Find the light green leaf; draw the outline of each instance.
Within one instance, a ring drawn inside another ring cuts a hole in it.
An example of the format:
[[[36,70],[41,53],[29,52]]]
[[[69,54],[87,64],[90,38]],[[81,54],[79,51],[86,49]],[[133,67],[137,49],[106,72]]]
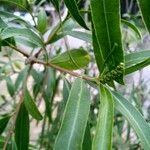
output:
[[[91,12],[93,24],[93,40],[94,52],[97,64],[99,69],[101,73],[105,73],[104,74],[113,70],[121,63],[124,63],[123,51],[122,44],[122,40],[120,26],[121,21],[120,12],[120,5],[119,0],[92,0],[91,3]],[[117,81],[122,84],[123,82],[123,70],[121,75],[115,79]]]
[[[138,27],[135,26],[135,25],[128,21],[123,19],[121,19],[122,24],[123,24],[127,26],[133,30],[134,32],[135,30],[135,34],[136,32],[140,39],[141,37],[142,39],[142,36],[138,28]]]
[[[9,121],[10,117],[11,116],[7,116],[0,118],[0,136],[2,134],[6,127]]]
[[[24,100],[25,106],[30,115],[37,120],[42,120],[42,118],[43,118],[36,105],[29,92],[27,89],[27,87],[24,91]]]
[[[114,103],[112,95],[108,89],[102,85],[100,85],[100,105],[98,119],[96,128],[96,132],[94,137],[92,146],[92,150],[111,150],[112,148],[112,134],[113,126],[114,108]]]
[[[142,51],[130,53],[130,54],[125,55],[125,64],[126,68],[128,68],[135,65],[136,64],[141,63],[141,62],[146,60],[146,59],[150,58],[150,50],[145,50],[143,51],[142,49]]]
[[[75,70],[80,69],[87,66],[90,61],[90,57],[88,53],[84,50],[81,48],[79,49],[74,49],[63,53],[57,56],[56,56],[50,60],[51,61],[49,62],[53,64],[69,70]]]
[[[3,2],[4,4],[4,2],[9,4],[19,6],[17,7],[21,8],[25,10],[30,10],[31,8],[27,0],[1,0],[1,2]]]
[[[7,25],[1,18],[0,16],[0,29],[6,28],[7,26]]]
[[[6,83],[8,91],[11,97],[13,97],[15,93],[15,86],[11,78],[10,77],[6,77]]]
[[[143,18],[143,20],[150,34],[150,8],[149,10],[150,6],[150,1],[148,0],[138,0],[138,2]]]
[[[69,11],[72,16],[83,28],[88,29],[88,28],[81,15],[78,9],[78,8],[76,0],[64,0],[65,4],[67,7]]]
[[[128,53],[125,57],[125,74],[129,74],[131,73],[139,70],[142,69],[147,66],[150,65],[150,51],[148,50],[144,51],[136,52],[129,54]]]
[[[40,32],[43,33],[47,30],[47,17],[46,13],[44,9],[41,9],[38,15],[38,16],[37,20],[38,18],[37,23],[37,27]]]
[[[138,70],[142,69],[147,66],[150,65],[150,58],[148,58],[143,61],[136,64],[125,69],[125,75],[129,74]]]
[[[126,118],[129,122],[140,139],[141,142],[143,146],[144,150],[149,150],[150,148],[150,127],[146,121],[144,119],[140,112],[127,100],[119,94],[116,92],[112,92],[112,93],[114,97],[115,107],[122,115],[126,117]]]
[[[17,150],[28,150],[29,138],[29,115],[25,107],[24,103],[22,103],[17,117],[15,128],[15,141],[17,146]]]
[[[8,27],[9,28],[5,28],[0,34],[0,37],[2,40],[5,39],[12,37],[25,37],[23,38],[27,39],[35,44],[40,47],[44,47],[44,45],[42,41],[38,35],[34,32],[31,30],[27,28],[22,28]]]
[[[54,150],[63,150],[61,149],[68,150],[81,150],[82,148],[82,144],[86,127],[88,116],[90,109],[90,96],[89,91],[86,86],[85,82],[81,79],[76,79],[72,86],[67,103],[66,105],[64,114],[60,129],[55,142]]]
[[[21,85],[25,78],[27,74],[28,68],[28,66],[26,67],[20,71],[16,79],[15,84],[15,89],[18,90],[21,86]]]
[[[46,83],[45,87],[46,85],[44,92],[43,97],[45,101],[46,112],[47,118],[48,116],[50,123],[52,118],[51,113],[52,110],[51,106],[52,108],[52,103],[53,97],[55,93],[56,87],[56,79],[57,81],[56,76],[56,71],[52,68],[48,68],[47,66],[46,71],[45,77],[46,79]]]
[[[67,31],[69,32],[65,32],[67,36],[68,35],[74,37],[78,39],[80,39],[86,42],[91,43],[92,43],[92,35],[90,33],[78,31]]]

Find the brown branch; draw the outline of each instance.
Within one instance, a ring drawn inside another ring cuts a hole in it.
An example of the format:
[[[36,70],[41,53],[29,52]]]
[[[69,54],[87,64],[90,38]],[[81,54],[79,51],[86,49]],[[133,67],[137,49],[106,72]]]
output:
[[[82,75],[78,73],[65,69],[53,64],[44,62],[35,58],[30,58],[30,61],[33,63],[43,64],[42,65],[51,67],[61,72],[64,72],[76,77],[79,77],[89,81],[95,81],[95,78],[90,77],[85,75]]]
[[[97,82],[96,78],[91,77],[84,75],[79,74],[75,72],[65,69],[53,64],[44,62],[44,61],[39,60],[36,58],[31,56],[27,53],[13,46],[9,46],[12,48],[25,56],[28,57],[26,61],[26,64],[29,64],[27,63],[31,64],[36,63],[41,64],[45,66],[51,67],[61,72],[64,72],[76,77],[79,77],[86,80],[98,83],[98,80]]]

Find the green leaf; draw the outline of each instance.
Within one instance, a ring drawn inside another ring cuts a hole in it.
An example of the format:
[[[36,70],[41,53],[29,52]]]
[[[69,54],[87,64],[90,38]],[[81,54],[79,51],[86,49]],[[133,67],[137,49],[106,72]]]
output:
[[[28,28],[29,28],[35,31],[36,29],[28,22],[24,20],[20,17],[15,15],[12,13],[4,11],[0,11],[0,17],[4,20],[8,27],[10,24],[10,28],[12,26],[11,22],[15,23],[14,22],[14,20],[16,24],[17,23],[18,25],[18,23],[27,27]]]
[[[150,52],[149,50],[145,50],[145,51],[136,52],[128,54],[125,56],[125,74],[129,74],[131,73],[139,70],[142,69],[147,66],[150,65]]]
[[[118,0],[92,0],[91,3],[91,12],[93,24],[93,40],[94,52],[97,64],[99,69],[101,73],[105,73],[104,74],[113,70],[121,63],[124,63],[123,51],[122,44],[122,40],[120,26],[121,21],[120,18],[120,7],[119,9],[120,4]],[[122,75],[119,76],[121,77],[114,79],[120,83],[123,83],[123,72],[122,70]]]
[[[88,53],[86,51],[81,48],[79,49],[75,49],[68,51],[65,52],[57,56],[53,57],[50,61],[50,63],[66,69],[71,70],[75,70],[80,69],[87,66],[90,61],[90,57]]]
[[[7,26],[7,25],[1,18],[0,16],[0,29],[6,28]]]
[[[56,71],[54,69],[50,68],[46,68],[46,72],[45,76],[46,80],[46,84],[45,87],[46,85],[44,92],[43,97],[45,101],[46,113],[46,114],[49,119],[50,122],[52,118],[51,117],[51,113],[52,109],[51,111],[53,97],[55,93],[56,87]]]
[[[115,107],[122,115],[126,117],[126,118],[129,122],[130,124],[133,128],[140,139],[141,142],[143,146],[144,150],[149,150],[150,148],[150,127],[146,121],[145,121],[143,116],[141,114],[131,103],[119,94],[116,92],[112,92],[112,93],[114,97]]]
[[[15,89],[18,90],[21,86],[22,82],[25,80],[26,74],[27,76],[28,67],[26,67],[20,71],[15,82]]]
[[[125,69],[125,75],[129,74],[138,70],[142,69],[147,66],[150,65],[150,58],[148,58],[143,61],[136,64]]]
[[[91,137],[90,126],[88,122],[87,125],[85,132],[83,144],[82,150],[91,150],[92,148],[92,138]]]
[[[33,68],[31,73],[34,80],[33,90],[34,98],[36,98],[39,92],[42,90],[43,86],[41,86],[43,83],[44,77],[43,72],[38,71]]]
[[[28,40],[32,42],[38,46],[43,48],[44,46],[44,45],[42,41],[38,35],[31,30],[27,28],[21,28],[9,27],[7,28],[6,28],[0,33],[0,37],[2,40],[5,39],[12,37],[23,37]]]
[[[125,25],[132,29],[139,37],[140,38],[142,39],[142,36],[138,28],[138,27],[135,26],[135,25],[128,21],[123,19],[121,19],[121,22]]]
[[[78,31],[67,31],[69,32],[65,32],[67,36],[68,35],[74,37],[78,39],[80,39],[86,42],[91,43],[92,43],[92,35],[90,33]]]
[[[27,87],[24,91],[24,100],[25,106],[28,112],[31,116],[37,120],[42,120],[43,118],[36,105],[29,92],[27,89]]]
[[[67,7],[69,11],[72,16],[78,23],[80,25],[84,28],[88,30],[88,28],[81,15],[78,9],[77,3],[76,0],[64,0],[65,4]]]
[[[86,86],[85,82],[81,79],[76,79],[72,86],[69,96],[66,106],[63,118],[60,129],[55,142],[54,150],[63,150],[61,149],[68,150],[79,150],[82,148],[82,144],[86,127],[88,116],[90,109],[90,96],[89,91]]]
[[[15,140],[17,147],[18,150],[28,150],[29,138],[29,116],[25,106],[24,103],[22,103],[17,117],[15,128]]]
[[[102,85],[100,85],[100,105],[98,119],[96,127],[96,132],[94,137],[92,146],[92,150],[111,150],[112,148],[112,136],[113,126],[114,108],[114,103],[112,95],[108,89]]]
[[[150,20],[149,22],[150,18],[150,11],[149,7],[150,5],[150,1],[148,0],[138,0],[138,3],[142,14],[143,20],[150,34]]]
[[[6,116],[0,119],[0,136],[2,134],[6,127],[9,121],[10,117],[11,116]]]
[[[40,32],[43,33],[47,30],[47,17],[46,13],[44,9],[41,9],[38,15],[38,16],[37,20],[38,18],[37,23],[37,27]]]
[[[125,55],[125,64],[126,68],[128,68],[145,60],[149,58],[150,58],[150,50],[147,50],[143,51],[142,49],[142,51],[130,53],[130,54]]]
[[[31,10],[31,8],[27,0],[1,0],[1,2],[4,2],[9,4],[10,6],[10,4],[13,5],[18,6],[18,7],[23,9],[26,10]]]
[[[9,46],[10,44],[14,46],[16,46],[16,43],[14,38],[12,37],[5,39],[1,41],[0,39],[1,43],[1,46]]]
[[[6,78],[6,83],[8,91],[11,97],[13,97],[15,93],[15,86],[11,78],[9,77]]]

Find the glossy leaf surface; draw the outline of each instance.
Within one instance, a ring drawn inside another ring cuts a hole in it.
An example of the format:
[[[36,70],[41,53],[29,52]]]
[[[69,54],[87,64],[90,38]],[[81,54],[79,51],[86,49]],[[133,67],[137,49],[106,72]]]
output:
[[[63,150],[61,149],[70,150],[79,150],[82,148],[82,144],[86,127],[88,116],[90,108],[90,97],[89,92],[84,81],[81,79],[76,79],[72,86],[67,103],[66,105],[64,114],[60,129],[55,143],[54,150]]]
[[[69,70],[75,70],[80,69],[87,66],[90,61],[90,57],[88,53],[84,50],[82,48],[80,49],[75,49],[67,51],[51,59],[50,63],[52,63],[53,64]]]
[[[122,113],[122,115],[126,117],[126,118],[129,122],[130,124],[133,128],[137,135],[139,136],[140,140],[141,141],[144,148],[144,150],[149,150],[150,148],[150,127],[146,121],[144,119],[140,112],[126,99],[119,94],[115,92],[113,92],[115,104],[115,108],[121,113]]]
[[[92,145],[92,150],[111,150],[112,148],[112,134],[113,126],[114,108],[114,103],[112,95],[108,89],[102,85],[100,85],[100,105],[98,119],[96,127],[96,130]]]

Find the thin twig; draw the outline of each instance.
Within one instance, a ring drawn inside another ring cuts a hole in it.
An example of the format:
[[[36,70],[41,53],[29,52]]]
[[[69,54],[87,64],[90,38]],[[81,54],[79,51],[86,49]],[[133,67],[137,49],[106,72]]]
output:
[[[79,77],[89,81],[95,81],[95,78],[84,75],[82,75],[78,73],[65,69],[53,64],[44,62],[35,58],[30,58],[30,61],[33,63],[43,64],[42,65],[51,67],[61,72],[64,72],[76,77]]]
[[[96,82],[96,79],[95,78],[84,75],[82,75],[78,73],[65,69],[53,64],[41,61],[41,60],[36,59],[36,58],[31,56],[31,58],[29,54],[13,46],[9,46],[12,48],[25,56],[28,57],[27,63],[35,63],[42,64],[42,65],[51,67],[61,72],[64,72],[76,77],[79,77],[89,81]]]

